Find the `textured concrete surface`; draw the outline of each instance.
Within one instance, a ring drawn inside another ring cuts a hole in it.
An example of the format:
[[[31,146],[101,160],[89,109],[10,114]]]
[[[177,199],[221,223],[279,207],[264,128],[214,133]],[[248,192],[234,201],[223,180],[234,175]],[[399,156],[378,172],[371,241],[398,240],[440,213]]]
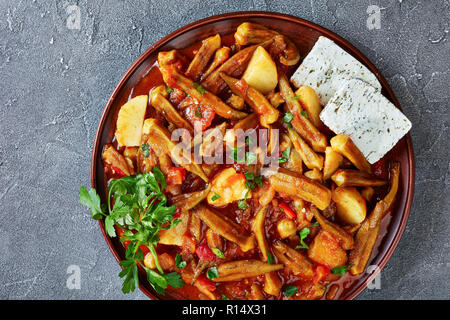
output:
[[[79,187],[88,184],[91,147],[99,117],[110,93],[125,70],[146,48],[165,35],[181,26],[201,18],[225,12],[245,10],[263,10],[283,12],[313,21],[342,35],[368,56],[388,80],[399,99],[405,113],[413,123],[412,136],[415,149],[417,170],[415,201],[405,233],[392,258],[382,273],[380,290],[366,290],[359,299],[450,299],[450,241],[448,237],[450,220],[449,182],[450,56],[449,36],[450,2],[435,0],[368,0],[354,1],[298,0],[160,1],[87,1],[1,0],[0,5],[0,294],[0,299],[141,299],[146,297],[139,292],[125,296],[120,292],[119,268],[102,237],[97,224],[90,219],[88,210],[77,203]],[[372,4],[381,8],[381,28],[370,30],[366,27],[367,7]],[[79,266],[81,271],[81,289],[69,290],[66,285],[69,265]],[[71,5],[77,5],[80,11],[80,29],[75,29],[77,22],[71,19]]]

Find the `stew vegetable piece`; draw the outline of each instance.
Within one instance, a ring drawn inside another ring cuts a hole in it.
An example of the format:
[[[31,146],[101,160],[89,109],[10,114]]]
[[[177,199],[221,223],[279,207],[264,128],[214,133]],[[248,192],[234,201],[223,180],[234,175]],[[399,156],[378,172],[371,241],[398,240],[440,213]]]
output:
[[[96,190],[81,188],[79,201],[90,208],[93,220],[103,219],[109,237],[119,237],[126,250],[125,259],[121,262],[124,294],[134,290],[139,286],[138,273],[144,273],[148,282],[158,294],[187,299],[322,299],[328,286],[347,273],[358,275],[364,272],[379,233],[381,220],[392,206],[398,189],[400,170],[399,163],[382,163],[391,174],[375,176],[367,161],[348,136],[331,134],[318,117],[322,107],[314,90],[304,85],[296,92],[288,80],[301,58],[294,43],[282,34],[257,24],[245,22],[231,35],[213,34],[198,44],[185,49],[159,52],[156,72],[160,74],[158,82],[151,88],[144,88],[151,94],[133,97],[119,111],[115,133],[116,139],[104,147],[102,156],[107,184],[105,188],[107,201],[102,204]]]

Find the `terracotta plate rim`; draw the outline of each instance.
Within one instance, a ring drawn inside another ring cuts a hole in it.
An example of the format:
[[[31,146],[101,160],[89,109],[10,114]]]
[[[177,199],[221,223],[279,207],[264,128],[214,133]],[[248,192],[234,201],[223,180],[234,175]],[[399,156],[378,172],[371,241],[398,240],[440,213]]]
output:
[[[307,20],[294,16],[277,12],[261,11],[241,11],[221,14],[208,17],[188,24],[172,32],[152,45],[134,61],[121,78],[111,94],[103,111],[96,131],[91,156],[91,188],[97,188],[97,182],[96,178],[97,170],[97,161],[102,133],[115,98],[126,82],[147,57],[173,39],[186,32],[211,23],[230,19],[273,18],[282,21],[287,21],[296,23],[315,30],[331,39],[345,44],[348,51],[355,56],[366,65],[376,70],[376,75],[384,88],[392,99],[395,106],[401,110],[399,103],[392,90],[385,79],[376,67],[372,64],[370,60],[349,42],[345,39],[331,31],[321,26]],[[383,269],[391,257],[400,240],[406,226],[407,221],[409,217],[412,204],[414,191],[415,169],[414,153],[410,135],[409,133],[402,139],[405,139],[409,165],[408,180],[408,185],[402,187],[407,189],[406,192],[405,208],[402,214],[400,224],[386,252],[379,263],[379,272]],[[121,259],[116,249],[109,236],[106,234],[103,220],[99,220],[99,225],[106,242],[118,263]],[[344,299],[349,300],[353,299],[359,295],[367,286],[372,280],[374,275],[371,275]],[[159,300],[160,298],[141,284],[138,288],[151,299]]]

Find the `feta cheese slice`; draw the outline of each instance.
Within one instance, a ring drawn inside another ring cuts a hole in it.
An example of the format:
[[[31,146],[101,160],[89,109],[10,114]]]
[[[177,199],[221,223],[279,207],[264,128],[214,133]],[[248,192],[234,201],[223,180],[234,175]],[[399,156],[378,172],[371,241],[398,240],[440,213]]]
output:
[[[308,86],[314,89],[319,97],[322,106],[326,105],[330,99],[341,86],[344,81],[356,78],[364,81],[370,84],[378,90],[381,90],[381,85],[376,77],[370,70],[332,41],[326,37],[320,36],[314,46],[291,78],[291,82],[297,87],[304,85]]]
[[[337,134],[347,134],[371,164],[373,164],[386,154],[411,128],[411,123],[399,109],[398,109],[375,88],[363,81],[354,79],[345,82],[339,90],[334,95],[320,114],[320,119],[333,131]]]

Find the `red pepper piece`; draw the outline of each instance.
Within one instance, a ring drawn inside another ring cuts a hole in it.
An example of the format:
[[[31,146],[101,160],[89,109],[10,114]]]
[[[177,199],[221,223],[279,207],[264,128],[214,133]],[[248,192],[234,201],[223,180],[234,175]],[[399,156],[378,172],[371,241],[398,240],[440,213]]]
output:
[[[210,261],[214,260],[215,256],[215,255],[211,249],[209,247],[204,238],[197,247],[195,251],[200,260],[206,261]]]
[[[296,214],[294,212],[286,203],[282,202],[281,201],[279,205],[283,210],[283,211],[287,216],[288,218],[292,220],[296,218]]]

